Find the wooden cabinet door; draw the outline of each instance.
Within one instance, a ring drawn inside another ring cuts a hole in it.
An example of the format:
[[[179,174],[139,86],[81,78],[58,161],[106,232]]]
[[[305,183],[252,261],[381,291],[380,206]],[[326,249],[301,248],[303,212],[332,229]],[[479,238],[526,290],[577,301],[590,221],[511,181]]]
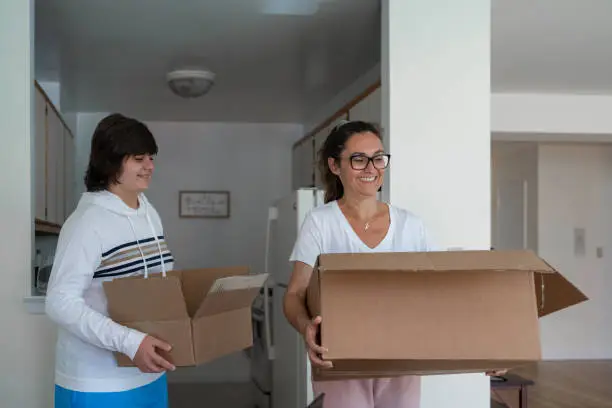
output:
[[[63,186],[63,172],[58,171],[63,164],[63,124],[57,114],[52,108],[47,108],[47,138],[48,142],[47,147],[47,187],[46,191],[47,203],[47,221],[60,224],[63,220]]]
[[[56,170],[57,185],[56,192],[56,211],[57,223],[62,224],[65,220],[65,162],[66,164],[65,155],[65,135],[64,137],[65,127],[60,120],[61,126],[58,135],[58,160]]]
[[[323,145],[328,135],[328,127],[321,130],[314,135],[314,162],[313,164],[315,176],[315,187],[319,188],[323,188],[323,183],[319,166],[319,152]]]
[[[34,132],[35,136],[33,141],[35,150],[34,171],[35,210],[35,218],[42,220],[46,220],[46,170],[46,164],[47,158],[46,154],[47,146],[46,134],[47,136],[46,116],[47,104],[45,98],[38,88],[35,88],[35,113]]]
[[[75,199],[74,195],[75,189],[74,168],[75,154],[75,149],[74,140],[72,135],[67,128],[64,128],[64,178],[63,176],[64,184],[64,219],[66,219],[73,211],[75,207]]]
[[[350,120],[360,120],[374,123],[378,126],[381,126],[382,118],[382,109],[381,92],[379,87],[350,109],[349,114]]]

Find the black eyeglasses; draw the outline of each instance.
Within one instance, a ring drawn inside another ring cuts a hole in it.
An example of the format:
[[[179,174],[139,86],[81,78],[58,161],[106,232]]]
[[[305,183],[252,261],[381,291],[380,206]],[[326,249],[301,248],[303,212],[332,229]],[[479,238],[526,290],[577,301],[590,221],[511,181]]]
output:
[[[375,155],[371,157],[365,155],[361,153],[357,153],[349,156],[349,161],[352,169],[357,170],[362,170],[366,169],[370,162],[370,160],[375,168],[381,170],[387,168],[390,161],[391,154],[384,154],[380,153]]]

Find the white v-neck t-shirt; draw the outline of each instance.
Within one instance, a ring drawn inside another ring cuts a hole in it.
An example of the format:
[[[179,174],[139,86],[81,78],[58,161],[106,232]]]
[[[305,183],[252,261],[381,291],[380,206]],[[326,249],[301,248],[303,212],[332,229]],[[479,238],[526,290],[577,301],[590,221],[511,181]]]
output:
[[[389,204],[390,225],[387,234],[379,244],[373,248],[368,247],[359,237],[353,229],[339,207],[337,201],[333,201],[321,206],[314,208],[307,214],[301,227],[290,258],[290,262],[299,261],[314,267],[317,257],[322,254],[337,253],[409,252],[433,251],[427,232],[421,219],[407,210],[401,209]]]

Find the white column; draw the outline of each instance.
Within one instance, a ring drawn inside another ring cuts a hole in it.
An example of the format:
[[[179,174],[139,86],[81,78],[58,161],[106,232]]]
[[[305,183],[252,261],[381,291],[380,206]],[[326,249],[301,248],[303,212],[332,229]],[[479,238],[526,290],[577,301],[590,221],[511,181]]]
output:
[[[2,330],[0,337],[0,361],[4,370],[0,380],[0,406],[9,408],[18,407],[44,408],[52,406],[53,387],[54,331],[45,315],[36,316],[27,314],[23,298],[29,294],[30,282],[33,232],[32,129],[33,75],[33,43],[34,9],[33,0],[1,0],[0,5],[0,57],[2,78],[0,86],[0,161],[2,168],[0,172],[0,224],[3,236],[0,240],[0,258],[2,262],[0,289],[0,323]]]
[[[490,244],[490,0],[447,1],[443,0],[383,0],[382,17],[382,107],[385,141],[392,156],[386,193],[391,203],[410,210],[423,218],[431,231],[436,242],[441,248],[488,249]],[[422,383],[421,408],[482,408],[490,406],[489,379],[483,373],[424,377]]]

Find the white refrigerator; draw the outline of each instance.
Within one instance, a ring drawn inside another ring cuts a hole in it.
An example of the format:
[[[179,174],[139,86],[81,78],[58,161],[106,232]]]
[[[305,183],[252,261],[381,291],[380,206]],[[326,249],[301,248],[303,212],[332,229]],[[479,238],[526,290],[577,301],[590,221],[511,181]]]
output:
[[[268,354],[272,362],[272,388],[271,392],[272,408],[304,408],[313,401],[313,394],[310,382],[310,364],[302,338],[288,322],[283,314],[283,298],[287,288],[292,270],[289,258],[300,227],[307,213],[315,207],[323,204],[323,191],[312,188],[305,188],[294,191],[287,196],[273,203],[269,210],[265,265],[270,276],[268,283],[272,288],[272,296],[272,310],[267,310],[265,314],[267,331],[271,340],[268,345]]]

